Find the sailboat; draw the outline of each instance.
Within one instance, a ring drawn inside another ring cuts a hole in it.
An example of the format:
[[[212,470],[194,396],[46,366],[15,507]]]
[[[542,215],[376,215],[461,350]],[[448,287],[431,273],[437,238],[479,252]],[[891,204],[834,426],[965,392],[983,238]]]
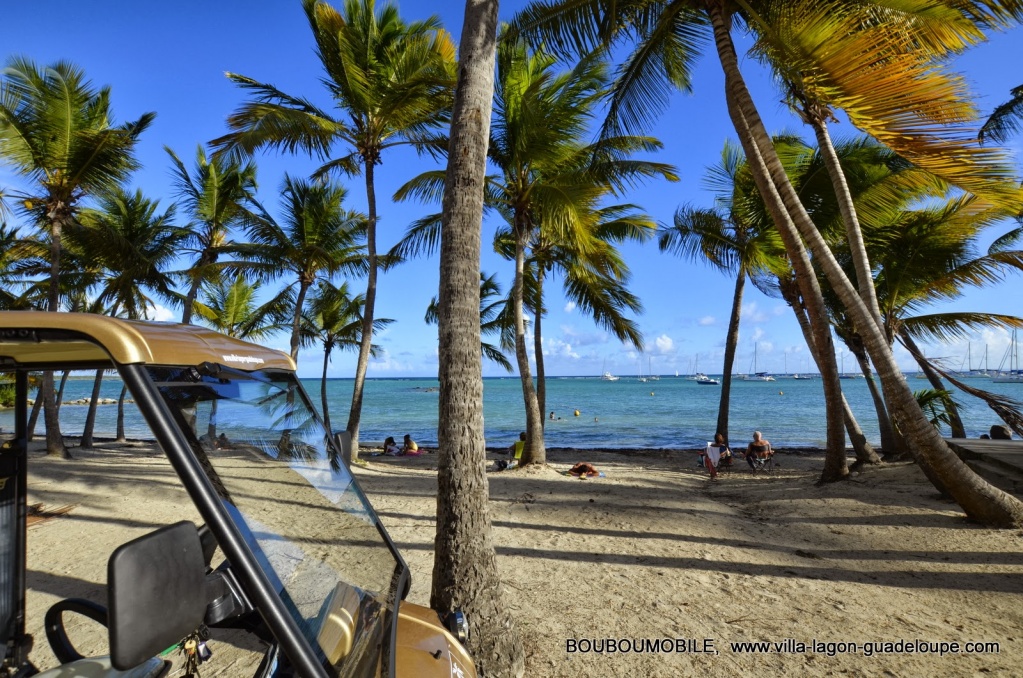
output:
[[[652,369],[651,367],[652,363],[652,359],[648,357],[648,380],[653,381],[659,381],[660,377],[652,373]]]
[[[601,380],[610,381],[616,381],[620,378],[613,375],[608,371],[606,369],[606,359],[605,359],[602,370]]]
[[[776,381],[775,377],[766,372],[757,372],[757,345],[755,343],[751,374],[744,375],[743,380],[746,381],[759,381],[763,382]]]
[[[997,383],[1023,383],[1023,369],[1020,368],[1016,330],[1013,328],[1012,337],[1009,346],[996,374],[991,381]],[[1008,370],[1003,371],[1001,367],[1007,363]]]

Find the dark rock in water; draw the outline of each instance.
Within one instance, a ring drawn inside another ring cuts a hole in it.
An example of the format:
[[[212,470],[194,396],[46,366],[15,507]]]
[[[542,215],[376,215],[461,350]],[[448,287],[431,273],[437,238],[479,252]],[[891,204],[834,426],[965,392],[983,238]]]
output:
[[[1002,425],[993,425],[990,430],[990,435],[991,439],[1002,440],[1012,440],[1012,435],[1011,430],[1008,426]]]

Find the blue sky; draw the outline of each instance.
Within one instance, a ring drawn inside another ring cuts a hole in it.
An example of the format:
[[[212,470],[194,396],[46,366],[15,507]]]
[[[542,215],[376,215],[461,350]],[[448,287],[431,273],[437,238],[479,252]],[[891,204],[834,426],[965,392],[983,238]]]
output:
[[[156,121],[144,134],[137,153],[144,167],[131,182],[166,206],[174,200],[169,161],[163,147],[170,146],[190,167],[197,146],[225,133],[225,117],[243,101],[242,93],[223,76],[226,71],[240,73],[329,107],[309,31],[299,0],[145,3],[105,0],[89,3],[66,0],[39,0],[5,6],[2,56],[25,55],[43,66],[65,58],[81,67],[96,86],[110,85],[116,122],[134,119],[146,111],[156,111]],[[733,281],[712,269],[659,253],[654,242],[623,248],[633,274],[630,288],[641,298],[645,310],[636,319],[645,337],[645,354],[620,344],[560,296],[559,284],[548,284],[550,314],[544,320],[544,341],[548,375],[598,375],[603,368],[620,375],[652,370],[660,374],[688,373],[697,361],[700,371],[719,373]],[[716,163],[725,139],[735,139],[724,106],[722,77],[716,59],[703,57],[697,67],[693,96],[677,95],[651,132],[663,141],[665,149],[652,158],[678,166],[680,183],[653,182],[625,197],[663,224],[683,202],[708,207],[712,198],[701,182],[707,167]],[[436,330],[422,321],[425,309],[437,288],[437,257],[408,263],[380,278],[377,314],[397,321],[374,338],[385,352],[370,364],[369,377],[436,376]],[[747,286],[736,371],[748,371],[756,345],[759,370],[806,371],[807,350],[791,313],[783,304]],[[967,53],[956,63],[971,85],[982,115],[1009,97],[1009,89],[1023,83],[1021,29],[1014,29]],[[437,209],[433,206],[386,201],[403,182],[434,164],[401,150],[389,152],[377,172],[381,247],[396,243],[410,222]],[[770,131],[810,135],[784,107],[765,72],[747,58],[742,66]],[[969,292],[962,299],[934,310],[967,310],[1023,314],[1023,283],[1018,275],[991,289]],[[305,156],[258,155],[260,200],[274,212],[277,190],[285,173],[303,176],[318,164]],[[991,330],[971,337],[974,362],[988,346],[990,366],[996,368],[1010,340],[1006,332]],[[497,223],[484,222],[482,268],[510,286],[513,265],[490,252],[489,242]],[[461,31],[462,5],[445,2],[439,18],[456,39]],[[438,11],[437,3],[399,2],[403,19],[418,20]],[[966,343],[926,347],[930,356],[948,356],[955,367],[967,353]],[[346,179],[349,207],[365,210],[364,183],[358,178]],[[302,349],[300,373],[319,375],[323,357],[316,349]],[[348,377],[354,373],[354,354],[335,355],[329,376]],[[846,122],[831,129],[837,139],[856,133]],[[1023,134],[1009,145],[1018,160],[1023,149]],[[484,375],[504,376],[500,367],[484,362]],[[175,319],[181,312],[157,308],[160,319]],[[507,19],[522,3],[506,3],[501,16]],[[905,370],[915,370],[904,351],[896,352]],[[18,182],[0,167],[0,186]],[[286,336],[267,342],[286,351]],[[1011,226],[992,229],[988,241]],[[354,289],[362,289],[365,281],[353,281]]]

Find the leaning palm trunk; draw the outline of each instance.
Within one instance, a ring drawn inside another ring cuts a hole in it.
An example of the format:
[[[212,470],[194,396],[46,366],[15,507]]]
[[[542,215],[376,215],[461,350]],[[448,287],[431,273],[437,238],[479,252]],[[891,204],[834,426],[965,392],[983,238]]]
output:
[[[721,393],[716,428],[716,432],[722,435],[727,444],[729,437],[729,430],[730,391],[735,353],[739,337],[739,325],[746,274],[740,270],[736,282],[727,332],[722,371]]]
[[[351,437],[351,453],[353,461],[358,459],[360,425],[364,394],[364,388],[368,365],[372,350],[373,327],[375,314],[375,302],[377,290],[378,259],[376,243],[377,209],[375,190],[375,159],[369,159],[364,164],[368,211],[366,232],[367,258],[368,267],[366,292],[364,298],[362,326],[359,350],[353,386],[353,392],[348,423],[346,429]]]
[[[896,363],[886,339],[807,214],[787,176],[741,76],[723,9],[719,2],[710,2],[708,8],[715,34],[715,39],[726,80],[726,96],[741,140],[757,152],[750,165],[759,164],[770,174],[769,186],[757,176],[757,184],[791,256],[806,256],[800,237],[804,239],[852,321],[878,373],[890,412],[924,471],[939,488],[944,487],[971,519],[991,527],[1012,527],[1023,523],[1023,502],[994,487],[977,476],[952,451],[923,414]],[[820,319],[812,317],[811,322],[817,323]]]
[[[873,278],[851,192],[829,133],[824,117],[827,113],[823,109],[805,115],[815,133],[820,151],[825,163],[838,203],[849,244],[860,296],[869,311],[874,322],[879,329],[884,330],[876,295]]]
[[[86,419],[80,444],[80,447],[88,449],[93,447],[93,437],[103,375],[103,370],[97,370],[95,375],[94,382]]]
[[[874,374],[870,367],[869,360],[862,346],[846,344],[856,359],[863,375],[874,406],[877,418],[882,450],[886,458],[896,458],[906,452],[905,447],[900,438],[896,436],[882,395],[874,378]]]
[[[325,345],[323,367],[321,379],[321,403],[324,428],[329,436],[333,436],[333,432],[331,427],[329,414],[327,392],[327,377],[330,358],[330,348]]]
[[[66,385],[70,375],[70,371],[66,370],[62,372],[60,384],[55,399],[55,404],[58,415],[62,405],[66,388]]]
[[[859,438],[855,434],[859,429],[842,391],[830,330],[824,338],[811,321],[808,312],[809,305],[823,313],[823,298],[819,298],[816,304],[807,304],[805,295],[801,304],[798,280],[779,279],[779,286],[783,297],[793,311],[812,357],[821,375],[825,398],[827,429],[827,438],[824,468],[819,482],[824,483],[847,478],[849,473],[843,425],[849,433],[859,460],[862,454],[869,458],[866,450],[857,444],[864,441],[861,430]],[[850,431],[850,419],[854,425]],[[802,262],[798,268],[804,268]]]
[[[27,431],[27,442],[31,442],[33,440],[38,419],[39,414],[42,409],[43,397],[41,386],[37,391],[36,397],[28,420]]]
[[[932,387],[938,391],[947,391],[946,387],[941,378],[933,368],[909,334],[902,330],[899,334],[899,339],[908,350],[927,378]],[[951,432],[951,436],[955,438],[966,438],[964,426],[955,403],[949,398],[944,401],[946,414],[948,415]]]
[[[521,465],[546,463],[546,454],[544,445],[542,416],[530,368],[525,336],[525,326],[523,296],[524,284],[524,266],[527,232],[524,224],[518,223],[516,229],[515,273],[512,294],[515,328],[515,352],[523,395],[526,439],[520,462]]]
[[[441,613],[463,608],[470,625],[468,648],[481,675],[511,678],[524,674],[524,653],[518,632],[504,601],[493,541],[489,506],[482,402],[483,396],[479,290],[482,208],[495,70],[498,0],[467,0],[460,46],[458,78],[453,109],[443,204],[438,310],[439,374],[437,528],[430,605]]]

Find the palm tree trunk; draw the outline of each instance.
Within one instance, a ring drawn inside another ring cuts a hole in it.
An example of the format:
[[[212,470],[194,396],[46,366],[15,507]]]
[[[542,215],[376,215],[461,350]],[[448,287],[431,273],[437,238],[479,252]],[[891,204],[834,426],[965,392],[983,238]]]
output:
[[[327,392],[327,378],[330,355],[330,349],[325,347],[323,366],[321,381],[321,398],[322,416],[325,429],[329,436],[333,436],[332,428],[330,423]]]
[[[378,259],[376,242],[377,206],[375,191],[375,159],[368,159],[363,164],[364,168],[368,210],[367,229],[367,257],[368,263],[367,284],[363,309],[362,333],[353,386],[353,392],[347,430],[351,436],[352,460],[358,459],[360,425],[364,394],[364,385],[372,349],[373,328],[375,313],[375,302],[377,290]]]
[[[206,435],[211,446],[215,446],[217,438],[217,426],[218,400],[215,398],[210,401],[210,414],[207,426],[207,431]]]
[[[538,407],[540,417],[541,435],[545,428],[546,398],[545,365],[543,356],[541,327],[543,312],[543,296],[542,292],[545,267],[540,263],[537,268],[537,297],[534,303],[534,344],[533,348],[536,367],[536,384]]]
[[[849,473],[845,444],[845,429],[848,425],[847,406],[841,386],[830,327],[827,321],[817,318],[817,324],[812,320],[808,310],[811,306],[823,314],[824,298],[818,297],[814,303],[799,291],[801,287],[810,288],[812,292],[817,280],[810,274],[805,273],[810,264],[798,258],[792,261],[796,280],[779,277],[779,286],[783,297],[793,311],[808,348],[821,375],[825,398],[826,418],[826,442],[825,463],[819,483],[824,483],[847,478]],[[804,278],[809,277],[813,284],[800,285],[798,269],[802,269]]]
[[[894,458],[906,451],[896,436],[882,395],[874,378],[873,372],[870,367],[868,358],[861,346],[854,346],[847,343],[850,351],[856,358],[872,399],[877,417],[882,450],[886,458]]]
[[[28,421],[27,430],[27,442],[31,442],[34,437],[34,433],[37,423],[39,414],[42,409],[43,402],[42,391],[41,387],[38,389]]]
[[[460,44],[458,79],[455,91],[443,203],[438,311],[439,366],[437,527],[430,607],[443,613],[459,608],[464,609],[471,628],[467,645],[480,674],[505,678],[521,677],[524,672],[524,651],[513,618],[504,602],[492,536],[486,464],[482,401],[483,395],[479,295],[481,231],[486,162],[494,85],[498,0],[467,0]]]
[[[516,240],[515,261],[515,272],[512,293],[515,329],[515,353],[520,376],[525,414],[525,428],[526,436],[525,447],[520,461],[521,465],[546,463],[542,417],[529,363],[529,357],[526,346],[523,296],[524,292],[525,251],[529,232],[524,222],[526,216],[517,212],[515,219],[515,236]]]
[[[884,329],[877,300],[871,268],[867,255],[852,196],[825,121],[821,116],[808,114],[805,116],[815,133],[819,150],[823,158],[836,195],[843,222],[845,226],[860,296],[880,331]]]
[[[55,401],[53,371],[44,371],[39,396],[43,402],[43,410],[46,433],[47,456],[69,459],[72,458],[63,442],[63,436],[60,430],[58,412]]]
[[[939,376],[934,370],[910,335],[903,330],[899,330],[899,338],[918,364],[933,388],[940,391],[949,391]],[[965,438],[966,434],[964,425],[954,402],[949,398],[945,404],[951,430],[951,437],[958,438]]]
[[[190,324],[192,319],[194,304],[205,277],[206,270],[209,265],[216,262],[217,254],[211,253],[208,249],[204,249],[201,254],[193,270],[193,278],[191,282],[183,304],[182,321],[183,324]]]
[[[62,373],[60,384],[55,397],[55,405],[58,416],[63,400],[66,388],[66,385],[70,375],[70,371],[64,370]]]
[[[103,375],[104,370],[97,370],[96,373],[85,424],[80,444],[80,447],[88,449],[93,447],[93,437]]]
[[[770,173],[771,186],[763,186],[759,178],[757,184],[791,256],[806,253],[797,237],[802,235],[852,321],[854,329],[861,337],[880,378],[886,401],[906,440],[928,477],[937,480],[939,489],[944,486],[970,518],[990,527],[1013,527],[1023,524],[1023,502],[994,487],[977,476],[955,455],[923,414],[904,379],[885,338],[802,206],[787,176],[741,76],[721,2],[716,0],[708,4],[722,66],[725,72],[727,95],[741,115],[738,133],[744,144],[753,146]]]
[[[126,442],[124,408],[127,391],[127,386],[125,383],[122,387],[119,397],[117,407],[116,436],[116,442]]]
[[[716,428],[716,432],[722,435],[727,444],[729,437],[728,429],[729,425],[730,391],[735,354],[739,337],[739,328],[741,312],[741,307],[746,277],[745,271],[740,271],[736,281],[726,338],[722,376],[721,391]]]
[[[51,235],[50,252],[51,256],[50,269],[51,273],[47,300],[49,312],[59,312],[60,273],[60,262],[62,251],[62,234],[65,222],[70,220],[70,216],[65,214],[68,205],[61,201],[52,207],[48,213]],[[40,395],[43,401],[44,420],[46,425],[46,439],[47,455],[66,459],[70,458],[60,430],[58,407],[54,399],[53,371],[46,371],[43,377],[43,385],[40,390]]]
[[[857,469],[864,464],[878,464],[882,461],[867,439],[843,393],[842,399],[846,430],[855,453],[856,461],[854,465]]]
[[[299,289],[296,299],[293,320],[292,333],[290,341],[291,358],[297,363],[299,350],[300,346],[302,313],[305,299],[312,280],[306,278],[305,274],[300,274],[299,279]]]

